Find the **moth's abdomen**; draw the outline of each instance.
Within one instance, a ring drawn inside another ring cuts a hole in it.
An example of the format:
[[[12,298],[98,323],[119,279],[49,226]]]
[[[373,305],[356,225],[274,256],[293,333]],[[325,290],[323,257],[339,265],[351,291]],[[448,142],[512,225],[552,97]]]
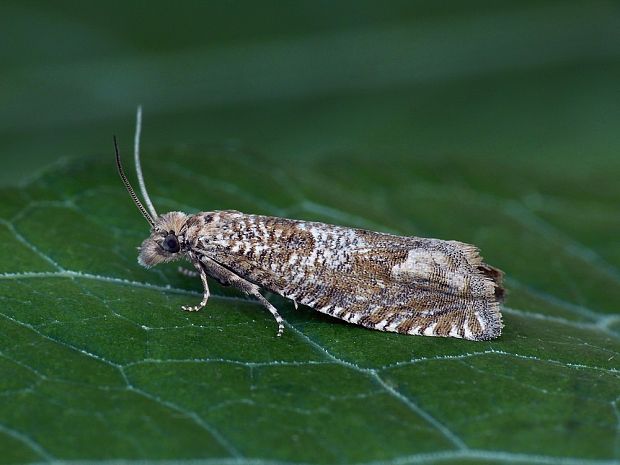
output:
[[[500,272],[483,262],[475,247],[460,242],[397,236],[318,223],[303,222],[279,218],[247,215],[236,212],[216,212],[220,225],[202,241],[206,254],[244,278],[276,293],[338,318],[373,329],[409,334],[456,337],[475,340],[491,339],[500,335],[502,326],[499,300],[503,292]]]

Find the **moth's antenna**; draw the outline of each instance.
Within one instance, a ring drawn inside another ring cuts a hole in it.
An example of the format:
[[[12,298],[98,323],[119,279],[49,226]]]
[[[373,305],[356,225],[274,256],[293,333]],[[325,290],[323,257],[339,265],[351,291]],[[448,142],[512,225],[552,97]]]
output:
[[[145,186],[140,160],[140,139],[142,120],[142,107],[138,105],[136,116],[136,125],[134,141],[134,156],[136,172],[141,193],[148,210],[154,219],[158,219],[158,215],[149,196]]]
[[[132,199],[143,215],[153,228],[155,224],[153,219],[146,210],[138,198],[130,184],[124,172],[122,165],[117,141],[116,136],[113,136],[115,152],[116,156],[116,162],[119,174],[121,178],[123,183],[128,191]]]

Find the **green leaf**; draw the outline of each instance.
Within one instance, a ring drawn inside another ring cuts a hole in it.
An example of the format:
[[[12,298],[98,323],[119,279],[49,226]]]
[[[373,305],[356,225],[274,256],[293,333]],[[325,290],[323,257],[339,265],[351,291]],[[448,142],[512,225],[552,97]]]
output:
[[[505,333],[498,341],[476,342],[406,336],[369,331],[274,298],[289,324],[283,338],[277,339],[275,322],[261,306],[213,285],[214,293],[205,312],[182,313],[178,306],[199,300],[199,282],[178,275],[173,265],[148,271],[135,264],[136,247],[149,230],[116,178],[112,160],[72,162],[56,167],[19,190],[3,192],[1,300],[2,370],[2,450],[11,450],[4,463],[56,458],[68,460],[153,459],[232,459],[318,463],[385,461],[459,461],[465,459],[506,462],[556,457],[608,459],[618,456],[619,331],[615,307],[619,301],[616,269],[585,244],[569,237],[545,210],[563,220],[561,198],[538,198],[536,209],[471,186],[434,180],[423,173],[434,165],[417,156],[375,173],[375,158],[325,155],[303,160],[303,167],[282,163],[242,148],[211,147],[144,155],[146,171],[159,210],[218,206],[414,234],[430,233],[479,243],[489,261],[507,270],[511,295],[505,313]]]
[[[42,5],[36,11],[17,3],[0,16],[1,25],[16,37],[33,27],[56,34],[57,43],[36,34],[19,55],[0,50],[11,71],[3,80],[0,148],[8,154],[5,181],[61,154],[72,154],[15,187],[0,190],[0,464],[66,461],[77,463],[140,462],[255,465],[472,463],[609,464],[620,461],[620,183],[619,107],[613,99],[618,90],[618,18],[605,2],[584,6],[546,2],[483,5],[474,14],[458,2],[446,11],[405,1],[391,11],[369,1],[366,14],[340,3],[330,10],[256,6],[247,1],[234,28],[226,20],[233,12],[212,6],[206,12],[179,11],[179,19],[194,25],[156,46],[151,39],[169,26],[168,3],[151,7],[127,6],[111,36],[106,35],[108,5],[92,6],[96,14]],[[134,100],[145,103],[143,169],[158,211],[228,209],[340,224],[402,234],[454,239],[477,244],[488,262],[506,271],[509,294],[504,313],[505,331],[497,341],[479,342],[389,334],[350,325],[271,295],[288,324],[282,338],[276,338],[276,323],[262,306],[214,283],[208,308],[198,313],[181,312],[180,306],[201,300],[201,282],[178,275],[175,263],[146,271],[136,263],[136,248],[148,234],[148,226],[132,204],[116,175],[110,135],[120,127],[120,144],[128,162]],[[51,66],[38,64],[59,50],[65,54]],[[256,25],[273,21],[268,33]],[[274,10],[288,19],[276,24]]]

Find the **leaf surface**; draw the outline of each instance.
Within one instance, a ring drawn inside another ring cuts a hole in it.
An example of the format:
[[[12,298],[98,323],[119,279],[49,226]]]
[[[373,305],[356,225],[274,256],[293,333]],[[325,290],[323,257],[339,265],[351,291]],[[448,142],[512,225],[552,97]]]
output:
[[[22,147],[7,163],[14,167],[34,164],[27,154],[58,158],[72,147],[90,147],[82,158],[62,159],[18,187],[0,191],[0,464],[64,461],[97,464],[142,462],[249,465],[474,463],[609,464],[620,461],[620,183],[617,89],[618,84],[617,13],[604,1],[599,8],[538,2],[521,6],[487,6],[484,13],[407,10],[384,18],[378,5],[365,17],[342,6],[328,19],[277,10],[305,26],[278,26],[266,37],[254,29],[254,14],[269,20],[268,10],[246,12],[246,27],[212,24],[218,47],[151,52],[148,39],[155,31],[141,28],[142,8],[121,17],[137,26],[118,43],[93,34],[85,44],[100,55],[136,48],[123,62],[92,58],[74,46],[78,21],[61,21],[14,5],[2,24],[14,28],[31,21],[57,31],[68,60],[54,67],[15,62],[3,82],[7,102],[0,110],[3,151]],[[487,342],[405,336],[365,330],[271,296],[288,323],[283,338],[276,338],[276,323],[260,305],[214,283],[208,307],[199,313],[182,313],[179,306],[201,300],[201,282],[178,275],[175,263],[146,271],[136,263],[137,247],[149,232],[116,176],[110,135],[123,118],[120,141],[128,163],[134,99],[145,103],[143,164],[148,188],[159,211],[227,209],[340,224],[399,234],[461,240],[479,245],[486,261],[506,271],[508,291],[502,338]],[[198,39],[188,29],[174,40],[194,44]],[[326,23],[354,15],[354,27]],[[41,41],[35,52],[48,57],[48,41]]]
[[[551,223],[553,219],[513,201],[468,187],[448,185],[423,177],[417,160],[400,160],[399,170],[383,170],[379,181],[355,184],[374,169],[371,161],[327,157],[306,161],[303,171],[241,149],[213,148],[178,150],[164,162],[145,165],[159,209],[189,208],[195,212],[202,205],[238,206],[249,211],[415,234],[431,232],[478,243],[490,261],[506,270],[511,293],[505,313],[505,333],[499,340],[479,343],[374,332],[335,320],[303,307],[294,311],[290,302],[274,298],[289,324],[283,338],[276,339],[274,321],[261,306],[211,283],[215,294],[204,312],[182,313],[178,306],[199,300],[199,282],[177,275],[174,265],[144,271],[135,263],[136,247],[148,229],[122,189],[109,162],[70,162],[38,177],[6,202],[2,226],[4,253],[1,278],[3,402],[0,409],[6,463],[42,459],[231,459],[317,463],[385,461],[457,461],[468,458],[504,462],[530,456],[611,459],[618,453],[618,319],[614,313],[618,292],[616,267]],[[398,174],[402,171],[419,173],[414,184]]]

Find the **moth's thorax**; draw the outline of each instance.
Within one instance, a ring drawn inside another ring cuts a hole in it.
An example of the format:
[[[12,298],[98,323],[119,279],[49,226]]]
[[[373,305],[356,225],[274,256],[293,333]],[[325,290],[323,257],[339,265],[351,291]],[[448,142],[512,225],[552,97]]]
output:
[[[187,249],[187,243],[186,234],[188,218],[187,214],[180,212],[170,212],[158,217],[149,237],[144,240],[139,250],[138,262],[143,266],[147,267],[151,267],[161,263],[176,260],[182,257]],[[166,237],[172,234],[178,239],[180,247],[178,252],[170,252],[164,249],[163,243]]]
[[[234,210],[220,210],[222,211],[201,212],[187,217],[186,221],[185,236],[189,247],[193,248],[200,247],[212,240],[227,236],[237,230],[239,220],[249,216]]]

